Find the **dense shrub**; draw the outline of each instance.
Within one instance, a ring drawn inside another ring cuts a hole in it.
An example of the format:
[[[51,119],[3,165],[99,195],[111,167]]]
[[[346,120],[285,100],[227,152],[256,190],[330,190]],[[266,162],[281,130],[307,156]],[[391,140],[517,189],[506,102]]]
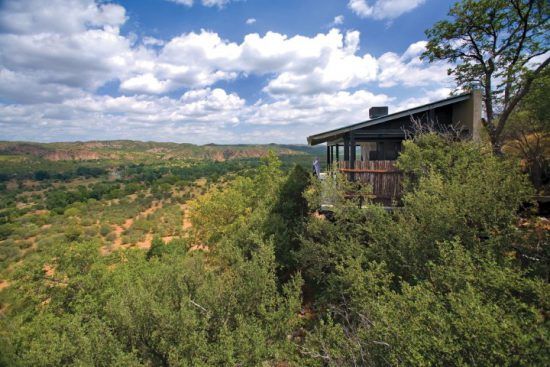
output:
[[[426,135],[405,143],[398,165],[408,177],[402,208],[390,214],[373,205],[363,210],[338,201],[334,221],[311,219],[299,254],[304,273],[317,287],[318,306],[326,310],[322,315],[322,320],[308,336],[304,352],[308,365],[345,365],[546,365],[549,357],[543,352],[550,339],[548,325],[541,315],[548,310],[549,286],[543,279],[528,277],[516,260],[514,245],[517,235],[517,210],[532,192],[517,165],[485,153],[473,143],[448,141],[438,135]]]
[[[34,179],[41,181],[50,179],[50,175],[49,172],[40,170],[42,171],[36,171],[34,174]]]

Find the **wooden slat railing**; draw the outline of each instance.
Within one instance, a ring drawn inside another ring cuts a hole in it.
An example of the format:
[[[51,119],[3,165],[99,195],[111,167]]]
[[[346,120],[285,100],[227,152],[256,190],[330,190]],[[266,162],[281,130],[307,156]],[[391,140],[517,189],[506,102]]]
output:
[[[375,201],[381,202],[387,205],[391,205],[400,199],[402,191],[402,172],[398,170],[395,165],[395,161],[385,160],[379,161],[356,161],[352,169],[347,161],[335,162],[335,167],[341,172],[347,174],[349,179],[353,175],[356,181],[358,181],[369,184],[372,188]]]

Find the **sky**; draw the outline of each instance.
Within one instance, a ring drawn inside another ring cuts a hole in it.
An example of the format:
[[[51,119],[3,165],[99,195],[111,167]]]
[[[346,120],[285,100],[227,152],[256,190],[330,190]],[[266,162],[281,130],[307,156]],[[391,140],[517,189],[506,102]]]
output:
[[[128,139],[146,141],[168,141],[200,144],[269,143],[306,144],[306,136],[368,119],[368,109],[373,106],[389,106],[390,113],[447,97],[455,86],[447,73],[449,65],[442,62],[430,63],[419,58],[426,46],[425,30],[446,16],[454,1],[442,0],[126,0],[114,1],[70,0],[0,0],[0,140],[38,141],[42,142]]]

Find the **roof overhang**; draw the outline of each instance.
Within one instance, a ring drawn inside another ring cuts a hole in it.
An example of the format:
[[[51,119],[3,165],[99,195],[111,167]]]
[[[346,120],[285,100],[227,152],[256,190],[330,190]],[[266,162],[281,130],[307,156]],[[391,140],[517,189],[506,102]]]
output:
[[[341,139],[346,134],[352,131],[388,122],[404,117],[409,116],[431,110],[437,108],[465,101],[471,98],[471,93],[467,93],[456,96],[450,97],[446,99],[427,104],[410,109],[383,116],[375,119],[369,120],[344,127],[324,132],[307,137],[308,144],[312,146],[331,141],[335,141]]]

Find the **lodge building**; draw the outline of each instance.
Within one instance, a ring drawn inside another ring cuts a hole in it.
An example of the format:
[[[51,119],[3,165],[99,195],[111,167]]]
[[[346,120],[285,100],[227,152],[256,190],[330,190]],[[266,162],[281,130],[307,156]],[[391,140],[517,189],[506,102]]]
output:
[[[388,204],[398,198],[400,194],[401,175],[395,167],[395,162],[402,148],[402,142],[413,129],[413,125],[429,125],[439,129],[451,129],[459,133],[461,137],[469,139],[479,139],[482,107],[480,90],[475,90],[471,92],[450,97],[446,99],[394,113],[388,114],[388,107],[372,107],[369,111],[369,120],[313,135],[307,138],[308,144],[312,146],[327,143],[327,168],[345,173],[350,180],[358,180],[372,184],[375,200]]]

